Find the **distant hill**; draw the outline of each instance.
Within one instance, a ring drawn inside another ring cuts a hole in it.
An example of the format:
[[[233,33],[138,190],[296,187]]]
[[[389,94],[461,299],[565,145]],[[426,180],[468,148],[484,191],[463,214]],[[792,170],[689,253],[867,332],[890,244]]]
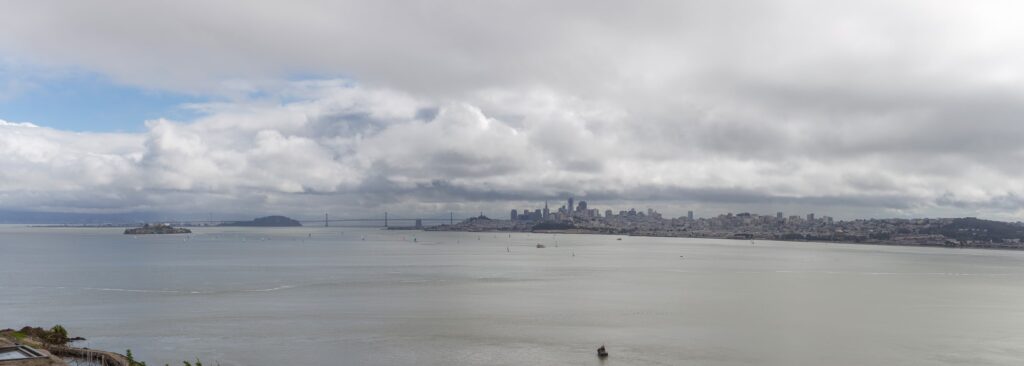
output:
[[[987,241],[1000,242],[1013,239],[1024,240],[1024,226],[1018,223],[1012,223],[986,220],[968,217],[954,219],[949,223],[938,228],[936,233],[955,240],[972,241]]]
[[[296,220],[283,216],[268,216],[266,217],[257,218],[251,221],[243,221],[223,223],[217,226],[230,226],[253,227],[295,227],[302,226],[300,222]]]

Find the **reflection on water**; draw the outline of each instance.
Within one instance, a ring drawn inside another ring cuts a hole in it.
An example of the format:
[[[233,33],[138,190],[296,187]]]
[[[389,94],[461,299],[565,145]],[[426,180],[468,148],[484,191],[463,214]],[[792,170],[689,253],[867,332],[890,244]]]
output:
[[[1024,256],[1022,252],[795,243],[734,241],[577,235],[444,233],[342,228],[200,228],[186,241],[180,236],[124,236],[115,229],[45,229],[0,226],[0,327],[62,325],[87,339],[78,346],[121,351],[128,349],[150,364],[176,364],[199,357],[205,363],[227,365],[335,364],[397,365],[447,365],[600,364],[594,349],[604,343],[611,353],[604,365],[791,365],[795,364],[1016,365],[1024,361]]]

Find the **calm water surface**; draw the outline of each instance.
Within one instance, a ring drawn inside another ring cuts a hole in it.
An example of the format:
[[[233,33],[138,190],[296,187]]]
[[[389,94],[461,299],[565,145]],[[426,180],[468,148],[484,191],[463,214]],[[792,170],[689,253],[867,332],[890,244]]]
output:
[[[1024,252],[825,244],[624,237],[580,235],[444,233],[345,228],[198,228],[193,235],[125,236],[116,229],[64,229],[0,226],[0,328],[59,324],[88,339],[82,346],[120,351],[127,349],[153,365],[197,358],[226,365],[740,365],[1022,365],[1024,359]],[[601,363],[593,353],[598,345],[607,344],[612,357]]]

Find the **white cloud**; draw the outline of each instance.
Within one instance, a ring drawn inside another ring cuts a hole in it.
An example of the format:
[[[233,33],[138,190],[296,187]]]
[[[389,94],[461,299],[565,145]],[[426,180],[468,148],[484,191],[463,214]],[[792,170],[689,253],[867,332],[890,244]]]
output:
[[[651,134],[644,123],[629,123],[632,114],[576,98],[563,98],[544,89],[497,95],[492,90],[463,102],[426,100],[391,91],[323,81],[294,83],[284,95],[235,103],[196,106],[210,114],[193,121],[150,120],[145,133],[76,133],[19,123],[0,122],[0,164],[3,168],[0,207],[9,209],[35,207],[74,211],[163,210],[178,212],[241,212],[275,210],[306,212],[311,208],[340,210],[390,207],[396,210],[493,207],[491,202],[554,199],[568,193],[610,204],[632,201],[662,202],[665,206],[696,205],[709,209],[734,207],[745,201],[752,208],[800,207],[838,215],[871,207],[880,213],[930,213],[951,205],[977,211],[1024,192],[1023,182],[994,165],[963,155],[933,156],[924,167],[908,168],[905,161],[887,159],[886,154],[804,155],[758,148],[752,154],[727,140],[744,134],[721,130],[722,124],[701,119],[746,121],[747,115],[717,112],[712,116],[694,116],[697,127],[675,134]],[[1013,215],[1003,204],[992,215]],[[784,141],[806,137],[780,137]]]
[[[0,123],[0,207],[27,207],[194,210],[210,208],[308,210],[310,205],[355,208],[389,205],[415,210],[492,207],[488,200],[521,202],[572,194],[620,204],[636,200],[719,209],[773,210],[782,206],[842,215],[962,213],[1014,218],[1021,213],[1015,197],[1024,196],[1018,137],[1024,135],[1022,94],[1024,28],[1013,16],[1023,10],[1017,1],[985,1],[958,4],[915,1],[779,1],[563,2],[434,2],[428,5],[391,2],[216,3],[184,1],[156,4],[23,2],[0,14],[0,50],[40,69],[70,67],[94,71],[134,86],[219,96],[220,102],[189,105],[204,116],[191,121],[151,120],[142,134],[89,134]],[[294,75],[328,75],[293,82]]]

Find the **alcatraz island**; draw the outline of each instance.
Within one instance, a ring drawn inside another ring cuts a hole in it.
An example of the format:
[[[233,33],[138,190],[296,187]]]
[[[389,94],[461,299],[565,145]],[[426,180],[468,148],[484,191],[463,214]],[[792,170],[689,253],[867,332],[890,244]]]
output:
[[[125,230],[123,234],[130,235],[166,234],[188,234],[193,232],[190,229],[184,228],[177,228],[173,227],[168,224],[148,224],[148,223],[143,226],[138,228],[130,228]]]

